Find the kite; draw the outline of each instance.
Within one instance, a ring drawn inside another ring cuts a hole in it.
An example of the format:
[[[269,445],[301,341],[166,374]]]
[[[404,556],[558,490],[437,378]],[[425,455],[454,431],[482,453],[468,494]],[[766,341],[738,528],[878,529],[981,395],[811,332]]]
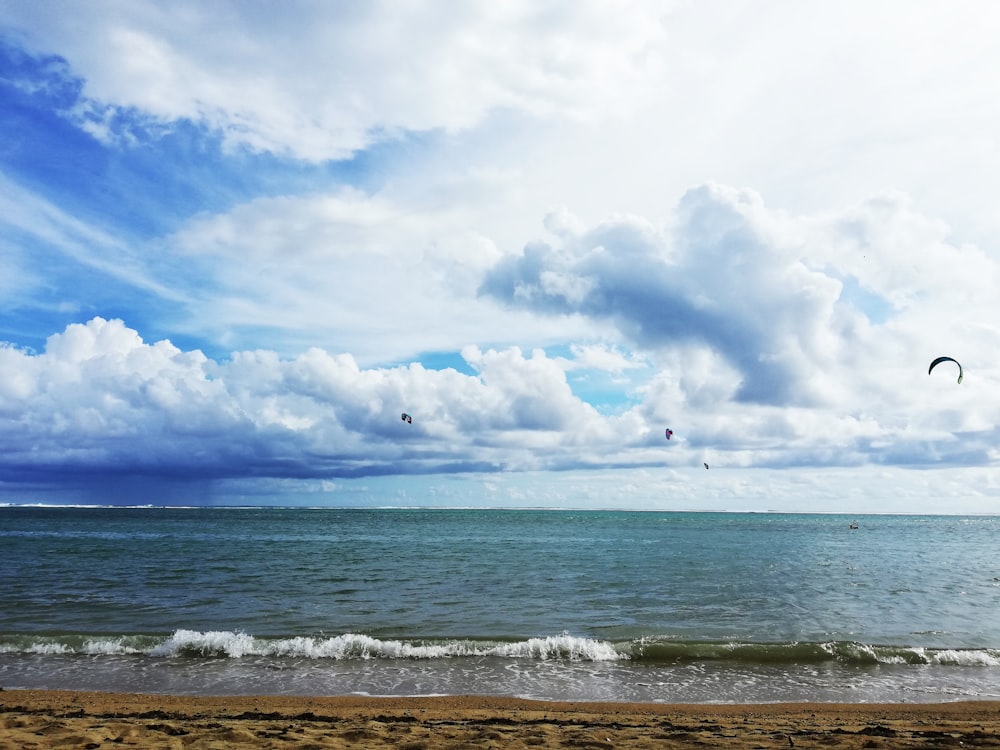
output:
[[[703,463],[705,469],[707,470],[709,469],[709,465],[707,463]]]
[[[402,412],[401,417],[402,421],[412,424],[412,417],[408,413]]]
[[[961,364],[958,361],[951,357],[946,356],[942,356],[933,360],[930,365],[928,371],[929,375],[935,366],[942,362],[947,361],[955,362],[958,367],[959,371],[957,382],[961,385],[963,378],[963,372]]]
[[[668,427],[665,431],[665,435],[667,440],[670,440],[674,432],[670,429]]]

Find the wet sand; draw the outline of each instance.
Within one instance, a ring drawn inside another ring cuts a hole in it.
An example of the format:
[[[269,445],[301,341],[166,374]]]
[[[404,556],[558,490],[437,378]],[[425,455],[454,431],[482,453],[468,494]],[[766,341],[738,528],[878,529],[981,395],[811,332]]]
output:
[[[616,748],[1000,748],[1000,702],[962,702],[939,704],[773,704],[737,706],[543,702],[487,697],[402,698],[242,696],[236,697],[199,697],[56,691],[0,690],[0,750],[30,750],[41,748],[129,748],[187,750],[238,748],[280,748],[284,750],[309,750],[349,748],[397,748],[401,750],[434,750],[441,748],[587,749]]]

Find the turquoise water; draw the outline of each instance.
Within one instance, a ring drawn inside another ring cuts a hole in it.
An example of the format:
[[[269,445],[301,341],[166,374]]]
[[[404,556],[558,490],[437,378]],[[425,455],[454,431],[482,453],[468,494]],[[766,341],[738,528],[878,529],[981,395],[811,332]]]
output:
[[[939,700],[1000,696],[1000,517],[865,516],[850,530],[851,517],[808,514],[648,513],[521,510],[423,510],[68,508],[2,507],[0,516],[0,686],[220,694],[258,693],[412,695],[479,693],[554,699],[713,702]]]

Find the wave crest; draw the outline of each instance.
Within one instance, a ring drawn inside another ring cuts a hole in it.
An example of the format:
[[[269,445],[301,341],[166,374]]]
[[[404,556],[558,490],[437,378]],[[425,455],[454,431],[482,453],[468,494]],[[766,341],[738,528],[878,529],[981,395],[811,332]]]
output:
[[[0,654],[32,654],[42,656],[147,656],[157,658],[201,658],[236,659],[249,657],[314,660],[435,659],[471,657],[591,662],[628,661],[664,665],[722,662],[774,666],[836,662],[847,665],[932,665],[968,667],[1000,667],[1000,649],[982,648],[957,649],[865,644],[857,642],[792,642],[770,643],[729,641],[685,641],[651,637],[619,642],[612,642],[564,634],[515,640],[466,639],[382,639],[363,634],[349,633],[331,636],[259,637],[240,631],[201,631],[180,629],[167,636],[139,635],[100,636],[86,635],[45,636],[34,634],[0,635]]]

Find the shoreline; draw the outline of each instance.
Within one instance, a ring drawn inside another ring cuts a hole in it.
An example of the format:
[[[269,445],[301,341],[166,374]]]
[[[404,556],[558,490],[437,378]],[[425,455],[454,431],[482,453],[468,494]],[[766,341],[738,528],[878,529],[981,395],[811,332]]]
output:
[[[442,748],[632,748],[743,747],[772,748],[807,747],[844,748],[973,746],[1000,748],[1000,701],[959,701],[944,703],[869,704],[819,703],[693,704],[552,702],[487,696],[405,697],[204,696],[0,689],[0,750],[55,747],[181,749],[244,747],[285,749],[375,747],[423,750]]]

